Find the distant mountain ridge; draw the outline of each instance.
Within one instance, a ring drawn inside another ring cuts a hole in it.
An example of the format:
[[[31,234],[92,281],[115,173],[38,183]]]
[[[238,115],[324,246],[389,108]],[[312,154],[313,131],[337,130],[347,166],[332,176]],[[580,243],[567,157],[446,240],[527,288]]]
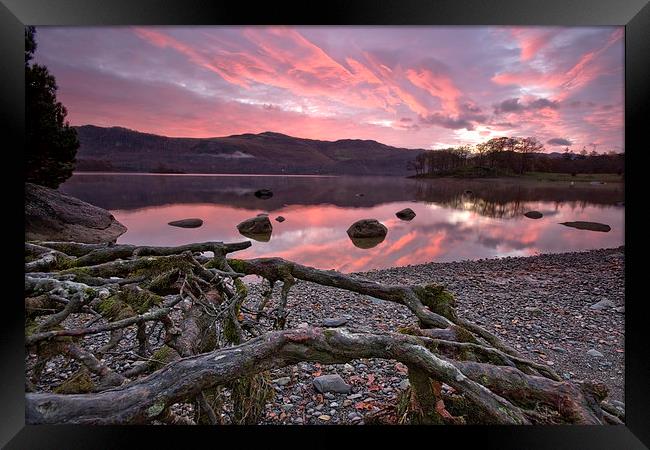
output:
[[[412,161],[425,150],[392,147],[372,140],[344,139],[335,141],[326,141],[298,138],[274,132],[268,132],[209,138],[186,138],[168,137],[136,131],[120,127],[100,127],[92,125],[76,126],[80,142],[76,170],[85,171],[196,173],[290,174],[371,175],[388,175],[403,176],[409,174],[407,163]]]

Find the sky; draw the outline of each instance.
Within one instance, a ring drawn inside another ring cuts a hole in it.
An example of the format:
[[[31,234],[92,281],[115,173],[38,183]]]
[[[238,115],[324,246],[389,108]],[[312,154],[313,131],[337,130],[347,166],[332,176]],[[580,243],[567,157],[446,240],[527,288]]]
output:
[[[534,136],[545,144],[545,151],[563,151],[568,145],[574,151],[624,151],[624,27],[488,27],[484,26],[374,27],[242,27],[236,26],[148,27],[37,27],[35,62],[46,65],[57,80],[59,100],[66,106],[71,125],[119,126],[144,132],[177,137],[212,137],[271,131],[309,139],[371,139],[396,147],[432,149],[475,144],[500,136]]]

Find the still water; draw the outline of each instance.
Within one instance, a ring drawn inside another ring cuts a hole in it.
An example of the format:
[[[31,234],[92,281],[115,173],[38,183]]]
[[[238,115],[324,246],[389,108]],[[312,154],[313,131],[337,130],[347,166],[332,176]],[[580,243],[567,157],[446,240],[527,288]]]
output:
[[[463,180],[453,179],[419,180],[395,177],[252,176],[125,174],[88,174],[76,174],[60,187],[63,192],[109,210],[129,230],[118,239],[118,243],[167,246],[211,240],[229,242],[250,240],[238,233],[237,224],[260,213],[268,213],[274,227],[269,242],[252,241],[252,247],[236,254],[244,258],[276,256],[319,268],[350,272],[414,264],[507,256],[520,256],[618,246],[624,244],[624,186],[620,183],[597,185],[586,183],[546,183],[512,180]],[[377,219],[389,229],[384,241],[370,249],[356,248],[345,232],[351,224],[360,219]],[[612,230],[606,233],[571,228],[558,224],[570,221],[589,221],[607,224]],[[166,225],[170,221],[195,217],[204,220],[203,227],[192,229],[179,228]],[[410,222],[399,220],[394,213],[409,206],[418,215]],[[253,196],[257,189],[271,189],[274,195],[267,200]],[[544,217],[536,220],[522,215],[529,210],[541,211]],[[281,223],[274,220],[279,214],[287,220]]]

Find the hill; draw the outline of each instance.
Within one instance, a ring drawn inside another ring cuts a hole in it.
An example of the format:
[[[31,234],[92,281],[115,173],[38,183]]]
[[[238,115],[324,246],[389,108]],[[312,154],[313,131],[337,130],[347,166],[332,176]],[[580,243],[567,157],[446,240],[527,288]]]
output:
[[[392,147],[372,140],[347,139],[334,141],[325,141],[299,138],[272,132],[256,134],[245,134],[211,138],[181,138],[160,136],[117,127],[104,128],[90,125],[76,127],[81,145],[77,153],[77,171],[197,173],[295,174],[370,175],[392,175],[401,176],[409,174],[407,163],[414,160],[421,150]]]

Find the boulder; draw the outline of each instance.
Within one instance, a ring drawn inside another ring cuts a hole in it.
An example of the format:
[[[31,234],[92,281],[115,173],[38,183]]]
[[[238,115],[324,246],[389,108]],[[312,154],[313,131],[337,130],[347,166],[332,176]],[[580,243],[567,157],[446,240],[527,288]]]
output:
[[[196,218],[187,218],[189,219],[184,219],[173,221],[168,223],[168,225],[173,226],[184,228],[197,228],[203,225],[203,220]]]
[[[276,221],[282,223],[280,222],[284,222],[286,219],[282,216],[279,216],[275,218]]]
[[[414,211],[410,208],[405,208],[405,209],[398,211],[396,214],[397,217],[402,220],[409,221],[413,219],[416,215]]]
[[[244,221],[237,225],[239,232],[244,236],[258,241],[267,242],[269,241],[272,233],[272,225],[267,215],[259,215],[255,217]]]
[[[109,211],[64,194],[56,190],[30,183],[25,183],[25,240],[68,241],[83,243],[114,243],[118,237],[127,231],[126,227],[117,221]]]
[[[604,355],[600,352],[594,349],[590,349],[587,353],[588,356],[595,357],[603,357]]]
[[[386,227],[375,219],[363,219],[354,223],[348,228],[347,233],[350,238],[362,239],[365,238],[384,238],[388,231]]]
[[[316,390],[320,393],[332,392],[339,393],[349,393],[351,390],[351,386],[346,383],[339,375],[334,374],[332,375],[324,375],[317,377],[313,381],[313,385]]]
[[[612,229],[610,226],[605,224],[593,222],[579,221],[569,222],[559,223],[566,226],[575,228],[583,230],[597,231],[602,232],[608,232]]]
[[[541,212],[537,211],[529,211],[525,213],[524,216],[531,219],[539,219],[543,217],[543,215]]]
[[[261,189],[256,191],[255,191],[254,195],[258,198],[263,199],[268,199],[272,197],[273,196],[273,192],[271,190],[267,189]]]

